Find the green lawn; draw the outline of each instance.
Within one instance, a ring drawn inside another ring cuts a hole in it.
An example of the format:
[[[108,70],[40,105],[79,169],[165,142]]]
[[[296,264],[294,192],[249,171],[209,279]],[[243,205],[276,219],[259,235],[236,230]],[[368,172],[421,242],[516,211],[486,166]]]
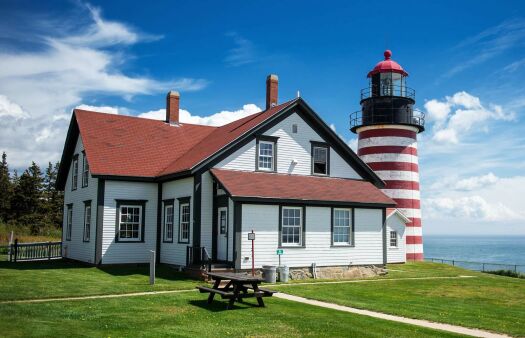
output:
[[[517,336],[525,336],[525,280],[479,273],[436,263],[423,262],[388,266],[393,270],[388,278],[409,278],[419,276],[446,276],[473,275],[477,278],[417,280],[387,280],[379,282],[362,283],[277,286],[276,289],[295,295],[366,309],[404,316],[501,332]]]
[[[0,324],[2,335],[12,337],[84,336],[89,337],[156,337],[169,336],[192,337],[331,337],[456,337],[451,334],[347,313],[305,305],[275,298],[266,299],[267,308],[260,308],[249,305],[240,305],[229,311],[225,310],[225,301],[214,302],[210,307],[206,302],[206,295],[195,292],[94,300],[68,301],[28,304],[0,304]],[[247,304],[255,304],[255,300],[249,299]]]
[[[191,289],[203,282],[188,279],[183,273],[162,265],[157,268],[156,282],[154,286],[149,285],[149,266],[116,266],[104,268],[97,268],[64,261],[25,262],[15,263],[0,261],[0,300],[43,298],[123,293],[149,291]]]

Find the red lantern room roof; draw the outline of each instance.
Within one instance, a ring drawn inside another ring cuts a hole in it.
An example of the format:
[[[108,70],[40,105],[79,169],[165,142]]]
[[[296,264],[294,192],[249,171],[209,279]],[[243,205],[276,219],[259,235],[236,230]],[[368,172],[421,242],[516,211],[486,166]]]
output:
[[[402,74],[404,76],[408,76],[408,73],[396,62],[392,60],[391,59],[392,53],[389,49],[384,52],[385,59],[376,64],[376,66],[368,73],[367,77],[370,77],[378,73],[385,73],[390,72]]]

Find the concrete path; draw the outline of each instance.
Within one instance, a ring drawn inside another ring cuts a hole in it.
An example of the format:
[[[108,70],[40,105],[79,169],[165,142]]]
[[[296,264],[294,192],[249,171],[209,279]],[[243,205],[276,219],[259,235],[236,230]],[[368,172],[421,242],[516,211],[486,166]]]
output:
[[[118,294],[98,295],[86,296],[72,297],[50,298],[35,299],[15,300],[1,301],[0,304],[27,303],[39,303],[46,302],[63,301],[86,300],[94,299],[117,298],[128,297],[143,296],[165,294],[193,292],[197,291],[197,289],[185,289],[183,290],[176,290],[154,291],[143,292],[129,293]]]
[[[387,320],[433,329],[441,330],[459,334],[467,335],[477,337],[510,337],[502,334],[499,334],[477,329],[472,329],[454,325],[432,322],[424,320],[407,318],[399,316],[391,315],[373,311],[365,310],[319,301],[282,293],[276,293],[274,297],[316,306],[372,317]]]
[[[337,281],[333,281],[305,282],[292,283],[282,284],[265,284],[265,286],[276,286],[283,287],[305,285],[333,284],[359,283],[368,282],[382,282],[391,281],[414,280],[424,280],[447,279],[452,279],[473,278],[477,278],[477,276],[465,275],[458,276],[446,276],[424,277],[413,277],[393,278],[371,279],[346,280]]]
[[[50,298],[32,299],[14,300],[0,301],[0,304],[17,303],[35,303],[59,301],[82,300],[112,298],[127,297],[142,296],[177,293],[198,291],[195,289],[186,289],[182,290],[149,291],[142,292],[130,293],[85,296],[71,297],[60,297]],[[381,282],[388,281],[411,280],[440,279],[474,278],[477,276],[451,276],[449,277],[417,277],[382,279],[373,279],[351,280],[336,281],[316,282],[295,283],[283,284],[265,284],[265,286],[297,286],[302,285],[325,284],[357,283],[368,282]]]

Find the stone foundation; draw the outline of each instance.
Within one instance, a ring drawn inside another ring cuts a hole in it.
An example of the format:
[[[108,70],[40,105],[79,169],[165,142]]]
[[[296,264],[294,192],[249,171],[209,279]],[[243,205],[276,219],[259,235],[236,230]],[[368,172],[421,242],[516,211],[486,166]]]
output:
[[[344,279],[363,278],[379,276],[388,274],[387,273],[386,269],[372,265],[370,266],[338,266],[320,267],[316,267],[317,279]],[[297,280],[309,279],[314,278],[312,267],[306,267],[304,268],[290,268],[290,279]]]

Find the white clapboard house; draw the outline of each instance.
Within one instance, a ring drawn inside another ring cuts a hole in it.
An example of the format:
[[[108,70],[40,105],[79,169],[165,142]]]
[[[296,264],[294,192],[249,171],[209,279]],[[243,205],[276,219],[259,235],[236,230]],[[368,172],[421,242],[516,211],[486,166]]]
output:
[[[380,190],[385,184],[310,107],[301,97],[278,105],[277,100],[278,81],[274,74],[267,78],[266,110],[219,127],[190,124],[179,122],[179,94],[171,91],[167,97],[166,117],[164,121],[74,109],[62,156],[57,185],[65,191],[63,233],[63,257],[94,264],[148,263],[151,249],[156,252],[158,262],[184,267],[207,257],[213,261],[239,269],[251,269],[251,243],[248,239],[248,232],[255,231],[255,266],[276,265],[278,261],[277,249],[282,249],[281,262],[289,267],[328,266],[373,265],[405,261],[405,217],[394,208],[396,203]]]

